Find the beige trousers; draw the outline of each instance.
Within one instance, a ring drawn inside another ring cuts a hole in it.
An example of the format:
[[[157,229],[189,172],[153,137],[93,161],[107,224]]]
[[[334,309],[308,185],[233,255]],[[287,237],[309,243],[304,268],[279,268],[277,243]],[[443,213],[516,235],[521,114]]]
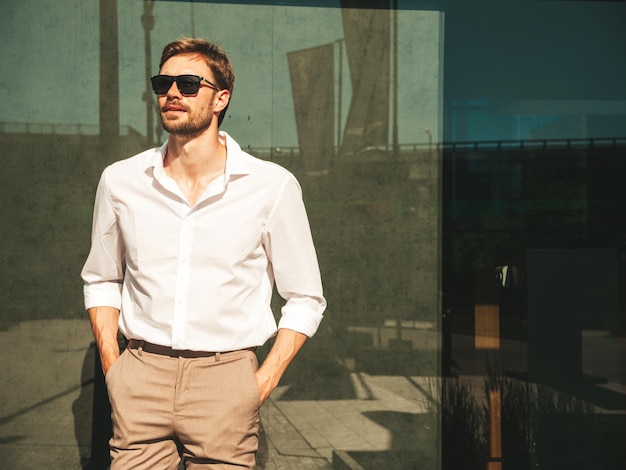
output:
[[[260,394],[255,374],[258,364],[255,352],[246,350],[219,354],[213,357],[193,358],[174,358],[127,348],[105,375],[112,409],[113,435],[110,444],[112,462],[110,470],[177,469],[182,457],[187,469],[254,469],[258,444]]]

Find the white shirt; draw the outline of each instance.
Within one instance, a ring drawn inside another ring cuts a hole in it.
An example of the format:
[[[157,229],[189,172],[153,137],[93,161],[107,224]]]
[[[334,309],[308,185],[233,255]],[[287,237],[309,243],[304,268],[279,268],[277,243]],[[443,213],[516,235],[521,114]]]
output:
[[[111,165],[103,171],[96,194],[91,249],[83,269],[85,307],[110,306],[121,310],[119,328],[125,336],[179,349],[207,351],[227,351],[262,345],[276,332],[277,326],[270,305],[274,281],[281,296],[285,299],[278,327],[291,329],[311,337],[316,332],[326,306],[315,251],[299,185],[294,176],[281,166],[249,156],[227,133],[220,132],[220,137],[227,146],[227,156],[224,176],[213,181],[195,205],[190,207],[175,181],[165,174],[163,164],[167,144]]]

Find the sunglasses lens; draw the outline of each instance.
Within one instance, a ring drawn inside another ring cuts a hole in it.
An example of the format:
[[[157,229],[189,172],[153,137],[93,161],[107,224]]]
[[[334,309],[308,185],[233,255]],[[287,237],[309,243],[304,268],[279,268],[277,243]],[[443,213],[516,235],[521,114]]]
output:
[[[174,81],[175,77],[172,77],[164,75],[159,75],[151,78],[153,91],[157,94],[166,94],[169,89]]]
[[[182,94],[194,94],[198,92],[201,78],[193,75],[183,75],[174,77],[166,75],[158,75],[151,78],[153,91],[157,94],[166,94],[172,85],[173,82],[175,81],[179,90]]]
[[[184,75],[176,77],[176,82],[179,89],[182,94],[194,94],[198,92],[200,81],[198,77],[190,75]]]

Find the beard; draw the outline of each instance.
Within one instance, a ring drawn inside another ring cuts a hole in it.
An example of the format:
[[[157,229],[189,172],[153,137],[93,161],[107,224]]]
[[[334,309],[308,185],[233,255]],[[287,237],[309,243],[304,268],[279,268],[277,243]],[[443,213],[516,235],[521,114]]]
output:
[[[190,108],[179,103],[175,103],[176,105],[184,107],[185,111],[185,115],[180,118],[168,119],[165,108],[161,108],[160,113],[161,120],[164,130],[170,134],[183,137],[193,137],[200,134],[210,127],[211,124],[214,117],[211,113],[205,112],[195,114],[188,109]]]

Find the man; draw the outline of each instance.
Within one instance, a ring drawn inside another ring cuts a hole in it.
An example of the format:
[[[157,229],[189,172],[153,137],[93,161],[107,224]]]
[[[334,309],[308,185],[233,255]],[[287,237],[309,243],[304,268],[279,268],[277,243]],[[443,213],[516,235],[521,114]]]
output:
[[[103,171],[96,195],[91,249],[82,272],[86,305],[99,352],[112,407],[113,436],[110,442],[112,469],[175,469],[183,458],[187,468],[254,468],[258,441],[258,412],[307,338],[316,332],[326,306],[317,261],[299,184],[283,167],[248,156],[230,136],[218,129],[230,101],[235,78],[228,58],[218,46],[199,39],[182,39],[169,44],[163,49],[159,74],[151,79],[163,126],[170,136],[165,144],[109,166]],[[274,283],[285,302],[278,328],[269,306]],[[276,334],[275,341],[262,366],[258,368],[254,349]],[[117,340],[118,330],[128,339],[128,346],[120,356]]]

